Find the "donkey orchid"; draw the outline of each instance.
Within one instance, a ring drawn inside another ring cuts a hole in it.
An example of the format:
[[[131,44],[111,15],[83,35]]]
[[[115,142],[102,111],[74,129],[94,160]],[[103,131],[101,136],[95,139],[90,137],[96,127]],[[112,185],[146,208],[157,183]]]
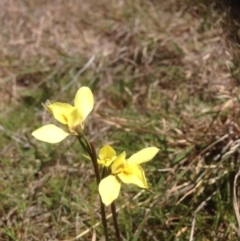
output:
[[[98,163],[105,166],[106,167],[107,167],[112,164],[113,160],[117,157],[116,154],[115,150],[110,146],[109,145],[105,145],[105,146],[101,148],[99,152],[99,156]]]
[[[69,104],[60,102],[50,103],[48,105],[44,105],[48,111],[52,114],[55,119],[66,126],[67,126],[67,131],[64,130],[52,124],[48,124],[37,129],[31,134],[38,140],[50,143],[57,143],[61,141],[70,135],[79,135],[79,130],[83,130],[84,126],[84,122],[86,118],[92,110],[94,105],[94,100],[92,92],[89,87],[81,87],[77,92],[75,96],[74,102],[74,106]]]
[[[107,206],[113,202],[118,196],[121,188],[121,183],[134,184],[142,188],[148,189],[148,185],[145,176],[145,174],[140,164],[150,161],[157,153],[159,149],[155,147],[149,147],[145,148],[134,154],[128,159],[126,159],[126,155],[125,151],[121,153],[118,157],[113,160],[111,167],[111,174],[102,180],[99,185],[99,192],[103,203]]]

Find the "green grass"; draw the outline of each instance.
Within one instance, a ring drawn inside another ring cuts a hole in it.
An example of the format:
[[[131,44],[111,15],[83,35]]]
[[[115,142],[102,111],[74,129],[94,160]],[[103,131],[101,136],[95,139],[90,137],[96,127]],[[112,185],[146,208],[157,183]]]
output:
[[[16,11],[9,2],[2,4],[8,18],[1,23],[3,30],[0,34],[1,45],[0,56],[0,112],[0,240],[8,241],[43,240],[71,240],[90,229],[77,240],[91,240],[95,232],[98,241],[104,236],[101,224],[92,229],[100,220],[98,194],[92,164],[82,156],[83,151],[73,136],[54,146],[35,140],[31,135],[32,131],[46,123],[56,123],[42,105],[46,100],[72,102],[77,89],[82,85],[88,85],[95,95],[95,108],[85,124],[86,134],[99,150],[105,144],[111,144],[119,154],[125,150],[128,156],[147,146],[156,146],[161,150],[151,162],[143,165],[152,193],[140,190],[132,185],[124,185],[116,203],[119,210],[118,221],[123,240],[163,240],[230,241],[239,239],[237,231],[239,227],[236,217],[238,210],[234,209],[234,192],[237,188],[234,182],[238,172],[239,107],[238,66],[239,51],[233,37],[237,25],[229,26],[233,21],[231,13],[225,14],[213,4],[209,7],[203,0],[195,3],[173,0],[164,2],[135,0],[127,2],[109,1],[78,3],[59,1],[56,8],[55,3],[46,3],[21,0]],[[109,217],[111,241],[115,239],[112,221]],[[86,66],[92,55],[96,58]]]

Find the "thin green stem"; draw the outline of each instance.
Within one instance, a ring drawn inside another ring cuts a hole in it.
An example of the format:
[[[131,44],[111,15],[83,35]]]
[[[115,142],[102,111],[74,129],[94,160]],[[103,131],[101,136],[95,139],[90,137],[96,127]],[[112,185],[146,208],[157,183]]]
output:
[[[100,196],[100,201],[101,213],[101,217],[104,230],[105,241],[109,241],[108,233],[108,229],[106,216],[105,207],[101,199],[101,198]]]
[[[88,153],[91,158],[93,165],[96,179],[98,186],[101,180],[98,167],[97,156],[95,148],[93,144],[94,143],[88,142],[88,141],[85,137],[85,136],[78,138],[79,141],[84,150]],[[107,221],[106,216],[105,207],[102,201],[100,196],[99,195],[100,199],[101,217],[104,230],[105,241],[109,241],[108,232]]]
[[[111,209],[113,220],[115,231],[116,235],[116,239],[117,241],[121,241],[121,238],[119,229],[117,221],[117,215],[116,208],[114,200],[111,204]]]
[[[102,170],[101,179],[101,180],[106,177],[107,170],[108,169],[104,166]]]
[[[117,241],[121,241],[121,238],[119,229],[117,219],[117,214],[116,209],[115,202],[112,202],[111,207],[111,209],[113,220],[115,230],[116,238]],[[107,173],[107,169],[105,166],[102,171],[101,179],[105,178],[105,177]]]
[[[93,164],[96,177],[97,183],[98,184],[99,184],[101,180],[100,177],[99,170],[98,166],[97,157],[96,151],[94,146],[93,143],[89,142],[89,143],[91,150],[91,157]]]
[[[92,160],[91,148],[90,150],[89,145],[86,139],[87,138],[84,138],[78,137],[78,140],[81,146],[83,147],[84,151],[86,151],[90,156]]]
[[[94,146],[92,142],[88,142],[91,148],[91,156],[94,168],[96,178],[97,182],[98,186],[101,180],[98,166],[97,157],[96,151]],[[103,227],[104,227],[105,241],[109,241],[108,232],[107,221],[106,216],[105,207],[102,201],[100,196],[99,195],[100,199],[101,215]]]

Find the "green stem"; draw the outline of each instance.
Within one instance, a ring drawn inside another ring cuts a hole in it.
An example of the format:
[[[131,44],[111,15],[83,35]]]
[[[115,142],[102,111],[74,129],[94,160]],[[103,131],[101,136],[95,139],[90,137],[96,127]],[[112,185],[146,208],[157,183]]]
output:
[[[117,241],[121,241],[121,238],[119,229],[117,221],[117,215],[116,208],[114,200],[111,204],[111,209],[113,220],[115,231],[116,235],[116,239]]]
[[[94,143],[89,142],[89,145],[91,149],[91,157],[93,164],[96,177],[97,182],[98,186],[100,182],[101,181],[99,171],[97,159],[97,156],[95,148],[93,144]]]
[[[106,177],[107,170],[108,169],[104,166],[102,170],[101,179],[101,180]]]
[[[98,186],[101,180],[98,167],[97,156],[95,148],[92,142],[88,142],[91,148],[91,152],[92,154],[91,156],[93,164],[96,177],[97,182]],[[100,196],[99,195],[100,199],[101,215],[103,226],[104,227],[105,241],[109,241],[108,232],[107,221],[106,216],[105,207],[102,201]]]
[[[92,158],[91,149],[88,142],[85,137],[81,138],[82,137],[78,137],[78,140],[81,146],[83,147],[84,151],[86,151],[90,156],[92,160]]]
[[[96,179],[98,186],[101,180],[98,167],[97,156],[95,148],[93,144],[94,143],[88,142],[88,140],[84,136],[78,138],[79,141],[84,150],[90,155],[93,165]],[[106,216],[105,207],[102,201],[100,196],[99,195],[100,199],[101,217],[104,230],[105,241],[109,241],[108,232],[107,221]]]
[[[111,209],[113,220],[115,230],[116,238],[117,241],[121,241],[121,238],[119,229],[117,219],[117,215],[116,208],[114,200],[111,205]],[[107,168],[105,166],[102,171],[101,179],[105,178],[107,172]]]

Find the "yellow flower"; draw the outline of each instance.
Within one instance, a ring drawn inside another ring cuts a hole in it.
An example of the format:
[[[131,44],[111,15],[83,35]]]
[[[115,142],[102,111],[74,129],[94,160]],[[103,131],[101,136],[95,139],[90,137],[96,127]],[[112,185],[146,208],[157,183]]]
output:
[[[134,184],[142,188],[148,188],[148,186],[143,169],[141,168],[140,164],[146,162],[150,161],[157,153],[159,149],[155,147],[149,147],[144,149],[134,154],[128,159],[126,159],[126,153],[122,152],[113,162],[111,168],[111,175],[103,179],[102,180],[99,185],[99,192],[102,199],[103,203],[107,206],[113,202],[118,196],[121,188],[121,183]]]
[[[105,146],[101,148],[99,152],[99,156],[98,163],[105,166],[106,167],[108,167],[111,163],[112,165],[113,160],[117,157],[116,154],[115,150],[110,146],[109,145],[105,145]]]
[[[83,130],[84,126],[84,122],[89,113],[92,111],[94,104],[94,100],[93,95],[91,91],[88,87],[81,87],[77,92],[74,101],[74,106],[66,103],[56,102],[52,104],[51,103],[45,106],[52,114],[56,120],[65,125],[66,125],[68,130],[66,131],[52,124],[49,124],[39,128],[32,133],[35,138],[42,141],[50,143],[57,143],[61,141],[71,134],[74,135],[78,135],[77,129]]]

